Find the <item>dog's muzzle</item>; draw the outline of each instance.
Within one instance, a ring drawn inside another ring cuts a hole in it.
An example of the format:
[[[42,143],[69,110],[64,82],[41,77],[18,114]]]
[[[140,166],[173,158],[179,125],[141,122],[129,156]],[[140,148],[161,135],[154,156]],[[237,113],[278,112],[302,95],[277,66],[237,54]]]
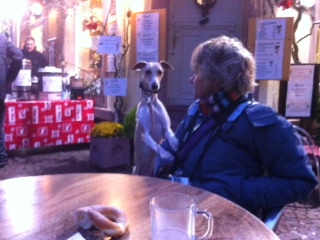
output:
[[[159,87],[159,85],[155,83],[153,83],[151,87],[152,91],[158,91]]]
[[[157,84],[153,84],[152,87],[152,89],[151,90],[144,87],[144,85],[140,82],[139,86],[142,90],[143,91],[147,93],[158,93],[160,89],[158,85]]]

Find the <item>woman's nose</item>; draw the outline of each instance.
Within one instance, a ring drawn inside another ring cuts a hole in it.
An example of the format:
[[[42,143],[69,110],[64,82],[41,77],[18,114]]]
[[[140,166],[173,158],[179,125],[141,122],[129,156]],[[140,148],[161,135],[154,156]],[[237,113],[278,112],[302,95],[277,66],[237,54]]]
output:
[[[194,80],[196,76],[194,73],[189,79],[189,81],[192,85],[194,82]]]

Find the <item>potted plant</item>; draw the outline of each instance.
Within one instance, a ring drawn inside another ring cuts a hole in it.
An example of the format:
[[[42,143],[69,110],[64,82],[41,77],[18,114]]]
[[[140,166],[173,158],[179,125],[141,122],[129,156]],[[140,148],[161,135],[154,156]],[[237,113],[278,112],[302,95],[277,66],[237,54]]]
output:
[[[123,127],[124,125],[124,136],[129,138],[133,138],[134,137],[136,122],[136,107],[135,107],[127,114],[124,120]]]
[[[97,166],[101,168],[108,168],[129,165],[131,164],[130,147],[130,138],[124,136],[124,127],[122,124],[114,122],[102,122],[95,124],[92,130],[90,142],[90,161]]]
[[[126,116],[124,120],[123,127],[124,125],[124,135],[125,137],[130,139],[130,156],[132,165],[133,165],[134,151],[134,139],[136,123],[136,113],[137,107],[134,107]]]
[[[133,140],[135,131],[136,120],[136,106],[126,115],[123,124],[118,123],[114,122],[103,122],[95,124],[92,130],[90,142],[90,161],[101,168],[107,168],[121,166],[130,166],[132,165],[134,150]]]

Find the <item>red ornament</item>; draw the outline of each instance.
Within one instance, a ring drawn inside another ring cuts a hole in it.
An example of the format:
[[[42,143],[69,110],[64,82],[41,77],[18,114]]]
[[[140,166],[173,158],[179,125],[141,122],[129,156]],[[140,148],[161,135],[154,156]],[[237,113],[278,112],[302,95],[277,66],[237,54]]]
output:
[[[292,5],[293,7],[294,1],[295,0],[283,0],[279,2],[278,6],[283,8],[283,10],[290,8]]]
[[[91,22],[87,24],[86,23],[86,28],[90,30],[96,30],[98,26],[98,23],[96,22]]]

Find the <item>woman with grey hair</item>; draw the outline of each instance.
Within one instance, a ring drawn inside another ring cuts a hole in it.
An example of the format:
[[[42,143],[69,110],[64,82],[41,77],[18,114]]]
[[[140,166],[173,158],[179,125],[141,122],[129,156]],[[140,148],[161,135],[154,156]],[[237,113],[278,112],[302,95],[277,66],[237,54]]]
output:
[[[199,45],[193,52],[191,59],[191,67],[195,74],[191,80],[196,76],[204,80],[213,91],[216,92],[222,89],[226,92],[228,92],[236,90],[239,94],[243,95],[253,91],[256,85],[255,80],[255,61],[251,53],[243,47],[242,43],[236,39],[223,36],[210,40]]]
[[[255,85],[255,61],[253,56],[238,39],[221,36],[200,44],[193,52],[191,59],[191,67],[195,74],[189,79],[194,87],[194,95],[197,100],[190,106],[186,115],[178,127],[175,135],[179,140],[179,147],[177,151],[173,151],[165,141],[162,146],[172,152],[172,159],[157,159],[155,169],[155,176],[162,177],[172,173],[171,179],[207,190],[222,196],[234,202],[255,214],[259,214],[263,210],[284,206],[286,204],[303,200],[310,194],[317,184],[317,179],[313,172],[302,145],[294,131],[292,124],[269,107],[253,101],[249,96],[253,92]]]

